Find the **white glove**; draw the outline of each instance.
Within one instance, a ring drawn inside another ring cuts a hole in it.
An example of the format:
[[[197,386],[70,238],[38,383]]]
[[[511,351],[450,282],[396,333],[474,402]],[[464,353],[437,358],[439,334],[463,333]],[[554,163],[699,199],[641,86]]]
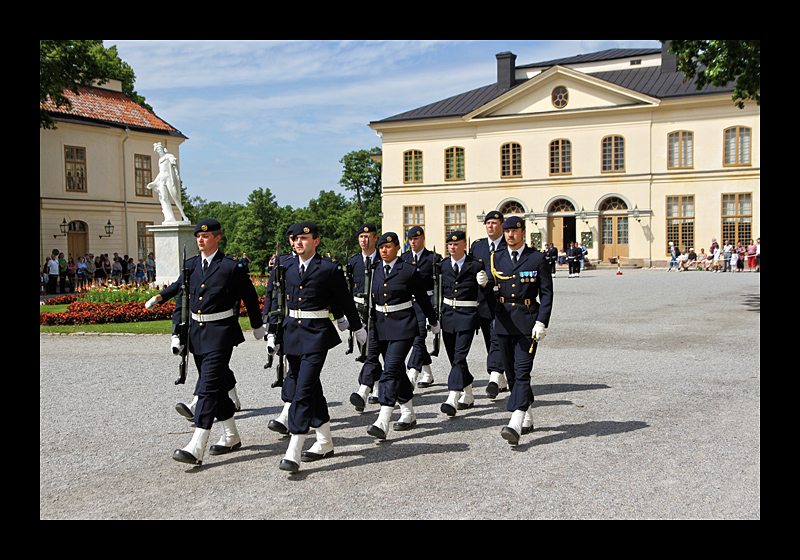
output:
[[[349,322],[345,315],[341,317],[341,318],[337,319],[337,326],[340,331],[344,331],[348,329],[349,325]]]
[[[145,304],[145,309],[149,310],[153,310],[157,305],[159,301],[158,296],[159,295],[156,295],[149,299]]]
[[[367,341],[367,333],[363,325],[359,330],[355,331],[354,334],[359,345],[363,347]]]
[[[541,321],[537,321],[534,326],[532,332],[532,338],[537,342],[541,341],[546,335],[546,330],[545,326]]]
[[[480,270],[476,275],[476,279],[478,283],[481,287],[485,287],[488,282],[488,276],[484,270]]]
[[[183,345],[180,344],[180,337],[177,335],[172,335],[171,340],[171,346],[173,354],[177,355],[181,353],[183,349]]]
[[[272,354],[278,351],[281,345],[276,344],[274,334],[271,333],[267,335],[267,349],[270,354]]]
[[[440,322],[436,321],[438,322],[434,325],[431,325],[431,333],[435,335],[435,334],[439,334],[441,330]]]
[[[253,333],[256,340],[262,340],[264,337],[266,333],[266,327],[263,325],[259,327],[254,329]]]

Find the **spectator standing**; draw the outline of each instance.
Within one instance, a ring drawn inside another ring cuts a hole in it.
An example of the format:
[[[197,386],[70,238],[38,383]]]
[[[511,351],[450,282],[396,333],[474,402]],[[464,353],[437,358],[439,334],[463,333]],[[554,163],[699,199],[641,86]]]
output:
[[[733,247],[731,240],[726,240],[723,247],[724,265],[723,272],[727,272],[731,271],[731,262]]]
[[[756,252],[757,248],[753,240],[751,239],[747,247],[746,252],[747,250],[747,255],[748,271],[752,272],[756,265]]]

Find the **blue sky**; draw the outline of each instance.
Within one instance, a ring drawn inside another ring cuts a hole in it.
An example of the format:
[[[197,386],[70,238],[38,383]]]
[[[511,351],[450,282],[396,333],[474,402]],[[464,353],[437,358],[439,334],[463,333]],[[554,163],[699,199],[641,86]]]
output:
[[[155,113],[190,138],[180,147],[181,176],[189,194],[211,201],[246,203],[248,195],[258,187],[269,188],[281,206],[304,207],[324,189],[346,194],[338,184],[342,172],[341,157],[351,151],[380,146],[380,140],[368,124],[496,81],[496,54],[507,50],[516,54],[518,65],[620,47],[661,47],[657,40],[496,41],[492,40],[290,41],[157,41],[103,40],[106,47],[117,45],[119,56],[134,68],[137,92],[154,108]]]

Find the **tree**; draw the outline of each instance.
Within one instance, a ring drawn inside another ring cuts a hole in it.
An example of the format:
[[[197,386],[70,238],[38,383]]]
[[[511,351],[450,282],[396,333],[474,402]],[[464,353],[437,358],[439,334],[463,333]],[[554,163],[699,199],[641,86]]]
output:
[[[695,78],[698,91],[708,84],[715,86],[722,87],[735,81],[733,99],[737,107],[744,108],[744,101],[753,100],[760,106],[760,40],[671,40],[669,52],[676,55],[678,60],[678,69],[689,79]]]
[[[356,205],[361,215],[362,221],[370,221],[379,222],[380,203],[382,190],[381,175],[381,164],[371,158],[369,154],[379,152],[380,148],[376,147],[371,150],[361,150],[349,152],[340,161],[344,166],[342,177],[338,183],[347,190],[355,191],[355,199]]]
[[[40,103],[46,102],[48,98],[59,107],[64,106],[71,107],[70,101],[64,94],[65,89],[78,95],[80,86],[90,87],[104,84],[110,79],[119,79],[122,83],[122,91],[130,98],[152,112],[153,110],[133,88],[135,75],[131,67],[118,56],[116,45],[106,49],[100,40],[40,40]],[[40,106],[40,128],[55,129],[55,120]]]
[[[246,251],[251,261],[251,267],[257,267],[263,273],[267,268],[270,256],[274,253],[275,242],[286,240],[285,232],[286,227],[279,231],[282,212],[269,189],[258,188],[249,195],[247,205],[238,215],[233,238],[228,246],[226,251],[238,254]]]

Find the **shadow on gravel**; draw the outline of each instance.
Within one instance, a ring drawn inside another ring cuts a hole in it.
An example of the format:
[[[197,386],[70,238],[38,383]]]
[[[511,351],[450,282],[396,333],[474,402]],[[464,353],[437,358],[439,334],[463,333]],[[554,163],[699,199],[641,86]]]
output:
[[[760,293],[756,293],[754,294],[747,294],[743,296],[743,305],[747,307],[748,310],[753,312],[760,313]]]
[[[522,452],[530,447],[553,443],[567,439],[594,436],[598,437],[629,432],[649,427],[648,423],[641,421],[593,421],[580,424],[569,424],[552,427],[535,427],[533,433],[534,439],[519,445],[515,449]],[[552,434],[536,437],[546,432],[556,432]]]

